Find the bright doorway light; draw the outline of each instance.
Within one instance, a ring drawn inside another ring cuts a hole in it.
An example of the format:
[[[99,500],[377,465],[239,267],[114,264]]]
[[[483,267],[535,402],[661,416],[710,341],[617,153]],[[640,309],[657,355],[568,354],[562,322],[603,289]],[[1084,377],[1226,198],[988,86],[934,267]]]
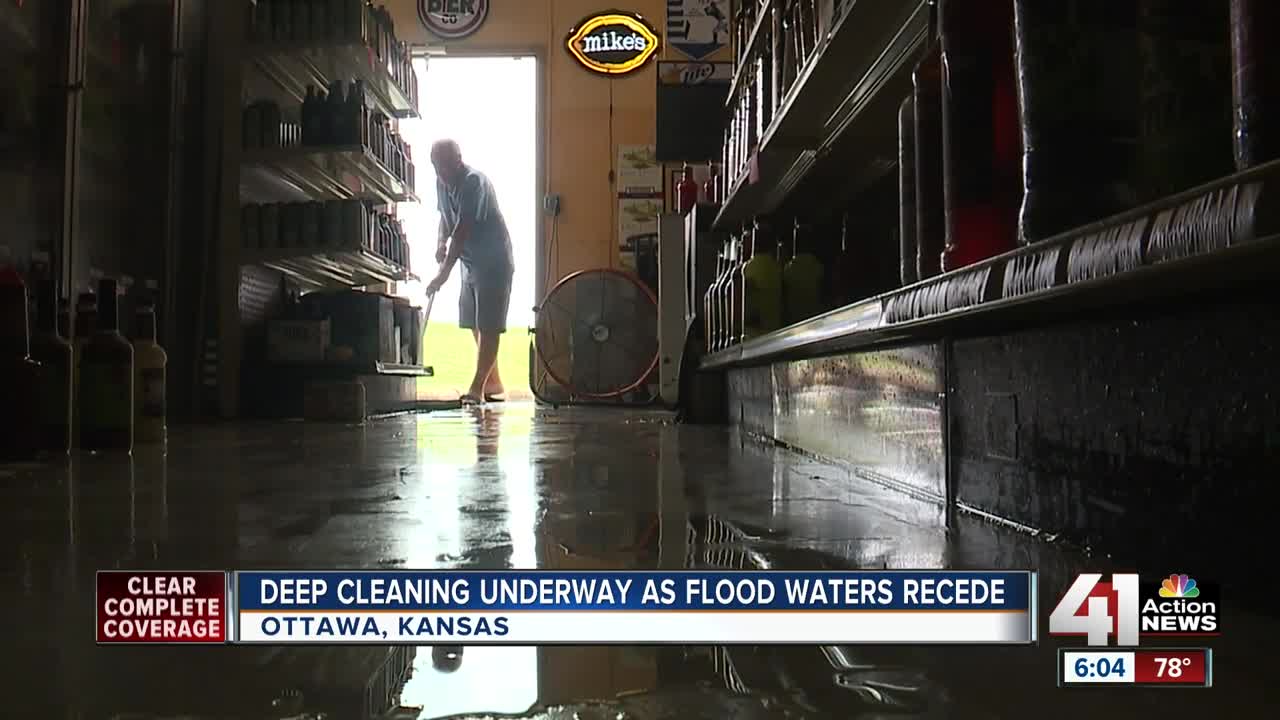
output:
[[[423,281],[404,285],[404,294],[415,302],[425,303],[423,288],[436,272],[434,255],[439,222],[434,174],[429,161],[429,148],[436,139],[451,138],[459,143],[465,162],[486,175],[493,183],[512,238],[516,266],[506,333],[501,344],[498,367],[510,399],[530,398],[528,386],[528,328],[533,324],[538,211],[537,176],[537,60],[531,56],[516,57],[435,57],[415,60],[423,118],[401,122],[401,132],[413,150],[420,203],[404,204],[397,209],[411,238],[413,270]],[[461,271],[456,269],[435,300],[424,340],[424,362],[435,368],[435,377],[422,380],[418,395],[425,399],[453,399],[466,390],[474,371],[475,347],[469,332],[457,328]]]

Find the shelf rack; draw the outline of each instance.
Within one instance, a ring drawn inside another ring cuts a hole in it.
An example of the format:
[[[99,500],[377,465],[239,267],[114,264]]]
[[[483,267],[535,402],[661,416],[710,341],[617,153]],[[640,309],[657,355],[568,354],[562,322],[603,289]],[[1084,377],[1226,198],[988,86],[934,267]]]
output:
[[[298,103],[303,101],[308,84],[323,88],[333,81],[356,79],[363,81],[369,100],[393,118],[404,119],[419,117],[419,110],[404,91],[396,84],[387,68],[377,60],[372,49],[357,43],[301,43],[285,41],[279,43],[251,44],[245,48],[244,59]]]
[[[366,148],[361,146],[299,147],[246,149],[241,154],[241,199],[246,202],[285,197],[290,200],[319,200],[361,198],[384,204],[417,201],[413,191]]]
[[[928,42],[929,8],[925,0],[860,0],[841,4],[843,14],[831,18],[831,31],[819,39],[818,46],[779,104],[774,117],[749,161],[750,172],[742,172],[730,189],[714,224],[717,230],[732,230],[758,215],[771,213],[804,201],[798,191],[808,183],[825,187],[820,200],[828,199],[834,189],[862,182],[893,167],[897,159],[882,156],[884,146],[896,148],[896,115],[899,104],[910,90],[910,74]],[[739,89],[748,65],[737,70],[732,88]]]
[[[262,265],[277,270],[314,289],[335,286],[352,287],[412,280],[417,277],[384,258],[363,248],[353,249],[320,249],[305,247],[301,248],[245,248],[241,250],[242,263]]]
[[[1128,306],[1136,302],[1243,286],[1247,282],[1268,281],[1280,265],[1280,218],[1272,209],[1272,197],[1280,192],[1280,159],[1076,229],[1009,253],[850,305],[703,357],[701,368],[707,370],[758,364],[794,356],[809,356],[971,333],[988,333],[1023,322],[1040,325],[1055,314],[1072,315],[1087,309]]]

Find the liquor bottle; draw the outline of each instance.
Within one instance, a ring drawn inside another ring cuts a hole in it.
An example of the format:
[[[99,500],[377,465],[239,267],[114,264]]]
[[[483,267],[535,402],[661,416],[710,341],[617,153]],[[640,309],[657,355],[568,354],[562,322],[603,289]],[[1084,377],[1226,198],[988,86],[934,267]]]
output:
[[[737,236],[731,236],[724,244],[724,265],[715,298],[716,305],[714,309],[716,334],[715,350],[723,350],[729,345],[732,332],[730,307],[732,290],[731,285],[734,261],[734,244]]]
[[[703,340],[708,352],[712,352],[715,346],[716,328],[712,313],[712,307],[716,301],[716,288],[724,268],[724,251],[720,250],[716,252],[716,274],[712,274],[712,282],[708,283],[707,292],[703,292]]]
[[[304,99],[301,106],[300,117],[302,128],[302,145],[313,146],[324,144],[323,134],[319,121],[322,113],[321,106],[323,102],[319,96],[317,89],[314,85],[308,85]]]
[[[847,212],[842,215],[840,228],[839,251],[834,260],[826,287],[827,307],[832,309],[846,306],[862,299],[859,277],[862,273],[861,263],[856,250],[850,245],[849,230],[849,217]]]
[[[134,387],[135,439],[139,444],[163,443],[166,435],[166,382],[167,354],[157,341],[155,302],[147,298],[138,304],[136,317],[137,337],[132,345],[135,363]]]
[[[71,344],[59,331],[58,298],[55,283],[50,280],[45,283],[37,302],[37,332],[31,337],[31,358],[41,365],[40,404],[40,421],[41,445],[44,450],[60,454],[69,452],[72,440],[72,408],[74,379],[73,370],[74,355]]]
[[[1236,169],[1244,170],[1280,157],[1280,75],[1280,54],[1267,42],[1280,25],[1280,5],[1272,0],[1231,0],[1234,143]]]
[[[310,15],[311,26],[310,35],[310,40],[317,45],[323,43],[330,38],[330,0],[311,0]]]
[[[783,284],[785,295],[786,324],[792,324],[813,318],[822,312],[823,283],[823,266],[814,254],[808,251],[810,230],[797,219],[793,229],[791,255],[783,269]]]
[[[117,283],[114,279],[105,278],[99,282],[98,301],[98,329],[83,347],[80,360],[81,413],[79,419],[81,448],[92,451],[119,450],[130,452],[133,445],[134,355],[132,347],[119,331]]]
[[[754,338],[778,329],[782,324],[783,291],[781,270],[773,252],[769,252],[769,231],[757,220],[749,233],[745,233],[747,238],[742,271],[743,284],[742,335],[743,340]]]
[[[312,0],[291,0],[290,4],[292,13],[291,30],[291,37],[294,42],[304,43],[310,40],[312,28]]]
[[[912,73],[915,122],[916,195],[917,275],[922,280],[938,275],[945,238],[946,219],[943,186],[943,94],[941,44],[936,38],[937,16],[937,2],[931,2],[932,45]],[[838,273],[834,278],[836,282],[840,282]]]
[[[917,211],[915,199],[916,182],[914,98],[909,95],[900,105],[898,118],[899,144],[898,164],[899,168],[899,214],[900,282],[904,287],[918,281],[918,241],[916,229]]]
[[[677,186],[677,213],[688,214],[697,202],[698,192],[698,185],[694,176],[694,169],[686,162],[683,167],[682,177]]]
[[[363,80],[351,80],[347,94],[344,110],[344,122],[345,144],[354,145],[360,147],[368,147],[368,109],[366,103]]]
[[[748,231],[744,230],[732,243],[731,269],[729,274],[727,300],[728,332],[726,340],[726,347],[732,347],[741,343],[744,335],[744,311],[745,280],[743,271],[745,267],[744,249],[745,241]]]
[[[1195,3],[1182,0],[1138,0],[1138,22],[1141,57],[1139,171],[1140,201],[1152,201],[1229,174],[1233,169],[1231,134],[1231,65],[1229,4],[1224,0],[1203,0]]]
[[[947,272],[997,255],[1015,247],[1018,209],[1021,201],[1021,166],[1013,40],[1013,0],[943,0],[940,7],[945,96],[943,107],[944,145],[944,200],[946,208],[946,245],[943,252],[942,269]]]
[[[292,39],[293,32],[292,28],[293,10],[291,0],[276,0],[273,4],[271,15],[273,38],[277,43],[285,43]]]
[[[73,357],[73,447],[81,447],[79,440],[80,425],[79,420],[82,410],[82,399],[80,371],[83,350],[98,328],[98,309],[96,296],[91,292],[79,294],[76,301],[74,322]]]
[[[346,143],[345,131],[345,115],[346,101],[344,83],[340,80],[330,83],[321,115],[321,122],[328,145],[341,145]]]
[[[20,461],[34,459],[42,444],[40,416],[42,399],[40,395],[43,368],[30,357],[29,308],[27,289],[22,276],[8,264],[6,258],[0,258],[0,391],[4,398],[4,407],[0,414],[0,461]]]
[[[715,162],[709,161],[707,165],[707,169],[708,175],[702,186],[701,201],[707,204],[719,204],[718,187],[718,169]]]
[[[1137,203],[1133,172],[1137,134],[1137,96],[1138,78],[1137,7],[1135,0],[1063,0],[1047,3],[1036,0],[1015,0],[1015,37],[1023,163],[1023,196],[1019,218],[1019,241],[1026,245],[1128,209]]]

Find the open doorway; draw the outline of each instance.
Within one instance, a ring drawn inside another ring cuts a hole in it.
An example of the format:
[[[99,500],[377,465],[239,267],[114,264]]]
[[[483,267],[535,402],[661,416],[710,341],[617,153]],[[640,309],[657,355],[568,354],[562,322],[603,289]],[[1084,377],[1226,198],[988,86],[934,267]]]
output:
[[[437,266],[434,256],[439,218],[434,177],[427,154],[434,140],[451,137],[461,146],[464,161],[490,178],[511,235],[516,268],[508,318],[508,329],[501,342],[497,367],[510,400],[529,399],[529,337],[535,294],[538,209],[537,59],[529,56],[469,56],[420,58],[415,61],[423,110],[421,119],[401,121],[401,133],[417,154],[419,203],[401,205],[398,211],[412,240],[412,266],[422,281],[405,285],[405,293],[417,302],[425,302],[423,287],[434,275]],[[434,368],[435,376],[420,380],[419,399],[455,399],[468,388],[474,369],[476,351],[471,332],[457,327],[461,272],[456,270],[436,297],[424,338],[424,361]]]

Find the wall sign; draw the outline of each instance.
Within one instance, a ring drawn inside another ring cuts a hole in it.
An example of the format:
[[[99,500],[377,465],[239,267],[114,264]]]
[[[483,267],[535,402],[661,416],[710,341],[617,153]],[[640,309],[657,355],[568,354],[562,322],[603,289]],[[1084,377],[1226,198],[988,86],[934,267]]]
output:
[[[667,0],[667,40],[671,46],[694,60],[701,60],[729,44],[729,0]]]
[[[418,0],[418,15],[424,27],[436,37],[446,40],[457,40],[470,36],[482,26],[488,15],[490,4],[489,0]]]
[[[582,20],[568,35],[565,42],[567,50],[584,67],[591,71],[612,76],[624,75],[642,68],[660,49],[661,40],[656,31],[638,14],[619,11],[609,11],[590,16]]]

